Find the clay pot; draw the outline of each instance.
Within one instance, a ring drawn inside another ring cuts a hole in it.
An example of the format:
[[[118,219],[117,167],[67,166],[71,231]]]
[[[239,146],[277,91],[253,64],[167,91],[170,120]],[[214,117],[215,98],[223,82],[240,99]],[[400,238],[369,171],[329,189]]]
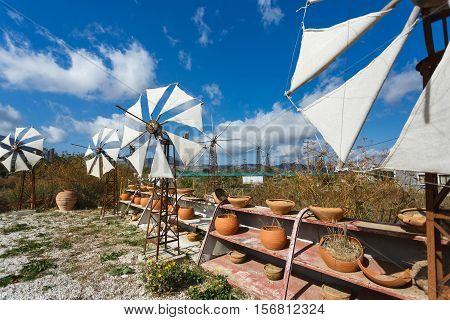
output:
[[[352,294],[344,290],[336,288],[323,284],[321,289],[322,293],[323,300],[349,300]]]
[[[190,220],[193,218],[194,218],[195,213],[194,208],[190,207],[180,207],[178,210],[178,215],[179,219],[184,220]]]
[[[328,208],[324,207],[308,206],[309,210],[320,220],[326,222],[337,222],[341,220],[344,215],[347,211],[347,209],[345,208]]]
[[[189,241],[192,242],[198,241],[200,239],[200,235],[199,234],[194,232],[191,232],[186,235],[186,236]]]
[[[274,281],[281,280],[283,277],[283,268],[278,267],[271,264],[265,264],[263,270],[264,268],[264,272],[268,279]]]
[[[236,215],[234,214],[223,214],[218,216],[217,216],[215,220],[215,228],[219,234],[226,236],[229,236],[234,234],[238,231],[239,227],[239,222]]]
[[[131,197],[131,194],[129,193],[122,193],[120,196],[120,200],[125,201],[129,201]]]
[[[65,190],[61,192],[59,192],[56,196],[56,203],[60,211],[71,211],[77,201],[77,195],[74,191],[70,190]]]
[[[340,272],[347,273],[355,272],[359,270],[358,261],[362,262],[363,256],[363,248],[359,240],[353,237],[347,236],[350,241],[360,246],[361,250],[359,257],[353,261],[347,261],[339,260],[330,255],[328,251],[322,246],[326,239],[333,237],[343,237],[343,235],[328,235],[322,237],[319,243],[319,252],[321,257],[328,267],[332,269]]]
[[[284,229],[278,226],[264,226],[260,231],[259,236],[261,241],[265,248],[272,250],[281,250],[285,248],[287,243],[287,236]]]
[[[231,262],[235,264],[241,264],[244,262],[245,262],[247,255],[244,253],[237,251],[230,251],[228,254],[229,257]]]
[[[249,196],[228,196],[228,200],[233,207],[238,208],[243,208],[247,206],[251,200],[252,198]]]
[[[180,207],[178,206],[180,205],[176,205],[174,212],[172,212],[173,206],[174,205],[169,204],[168,206],[168,210],[169,214],[178,214],[178,211]]]
[[[408,208],[400,211],[400,212],[397,216],[399,220],[403,222],[407,227],[411,229],[411,231],[421,232],[425,232],[426,224],[426,215],[425,208]]]
[[[148,197],[141,197],[140,201],[140,205],[143,207],[147,206],[147,204],[150,198]]]
[[[295,206],[295,202],[291,201],[292,200],[276,199],[268,199],[267,198],[266,203],[269,207],[273,213],[277,214],[282,215],[289,213],[293,208]]]
[[[141,197],[139,196],[135,196],[133,200],[133,203],[137,205],[140,205]]]
[[[159,199],[154,199],[152,204],[153,210],[159,210],[161,209],[161,200]],[[167,204],[167,200],[165,198],[162,202],[163,202],[163,209],[165,209],[165,205]]]
[[[228,197],[226,193],[223,189],[219,188],[212,193],[212,197],[213,197],[215,203],[218,204],[222,201],[224,200]]]
[[[379,270],[380,268],[378,267],[373,259],[368,259],[369,263],[364,267],[363,260],[359,261],[358,259],[358,266],[363,272],[366,277],[372,281],[382,286],[393,288],[398,288],[403,286],[411,282],[412,278],[410,269],[403,270],[395,273],[389,274],[384,274]]]

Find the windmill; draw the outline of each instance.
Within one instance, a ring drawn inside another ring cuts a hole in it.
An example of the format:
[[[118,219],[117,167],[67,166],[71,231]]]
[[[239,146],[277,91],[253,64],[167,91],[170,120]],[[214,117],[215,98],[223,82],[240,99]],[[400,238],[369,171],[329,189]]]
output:
[[[202,116],[202,102],[188,94],[177,84],[162,87],[147,89],[145,93],[147,107],[146,112],[148,117],[144,117],[142,101],[142,94],[133,106],[127,109],[117,105],[119,109],[124,111],[129,123],[125,124],[121,148],[124,148],[134,141],[139,141],[140,144],[132,154],[126,158],[134,168],[139,176],[143,176],[145,164],[151,141],[155,146],[149,176],[153,182],[154,188],[152,199],[157,199],[164,205],[160,205],[158,214],[149,214],[145,241],[144,254],[146,253],[148,243],[150,242],[156,245],[156,259],[159,259],[159,249],[162,244],[167,248],[167,244],[171,242],[177,242],[179,252],[179,238],[178,229],[171,228],[171,224],[178,224],[178,216],[168,210],[169,204],[175,209],[174,200],[177,201],[176,182],[176,169],[175,150],[184,165],[188,165],[199,152],[203,149],[202,145],[169,132],[166,128],[170,122],[191,127],[203,131]],[[175,188],[174,197],[169,195],[169,188]],[[150,211],[154,210],[153,201],[149,201],[146,207],[151,206]],[[158,115],[154,117],[155,109],[162,105]],[[169,163],[172,158],[173,173]]]
[[[304,9],[301,46],[296,67],[289,87],[285,94],[289,100],[320,133],[336,154],[341,162],[336,171],[342,170],[375,101],[397,57],[411,32],[418,23],[420,12],[423,23],[424,36],[428,57],[420,62],[417,66],[423,77],[424,88],[397,140],[386,159],[380,165],[380,169],[425,172],[426,200],[428,279],[428,297],[435,300],[450,275],[444,275],[443,264],[443,249],[441,241],[442,235],[447,235],[445,220],[449,220],[449,210],[441,209],[441,204],[450,191],[450,183],[445,184],[440,191],[436,173],[450,173],[450,132],[444,129],[450,121],[450,50],[448,46],[448,34],[447,19],[450,15],[449,2],[445,0],[413,0],[414,7],[402,30],[378,56],[343,84],[308,106],[300,108],[292,101],[292,94],[305,84],[325,70],[336,59],[363,35],[393,10],[400,0],[392,0],[379,11],[345,21],[329,28],[319,29],[308,29],[303,26],[307,9],[318,0],[307,0]],[[445,47],[440,51],[435,50],[432,23],[441,21]],[[421,150],[416,152],[420,144]]]
[[[260,143],[254,146],[256,147],[247,150],[247,153],[255,151],[255,170],[258,172],[262,170],[263,168],[262,163],[262,159],[264,155],[264,169],[266,169],[270,168],[270,154],[272,149],[272,145],[267,145],[263,147]]]
[[[10,173],[18,172],[22,172],[19,196],[17,206],[17,210],[22,210],[26,189],[26,185],[30,186],[30,193],[25,196],[30,196],[30,208],[35,209],[36,205],[35,182],[35,174],[34,167],[39,160],[43,157],[43,147],[44,139],[37,130],[32,127],[30,128],[16,128],[14,134],[10,133],[0,142],[0,161]]]
[[[108,128],[102,128],[92,137],[92,149],[90,143],[87,148],[76,144],[72,144],[86,149],[84,157],[86,163],[87,173],[104,181],[101,210],[101,217],[104,217],[107,210],[111,207],[113,215],[117,214],[118,206],[117,163],[116,164],[120,150],[119,145],[120,141],[116,130]]]

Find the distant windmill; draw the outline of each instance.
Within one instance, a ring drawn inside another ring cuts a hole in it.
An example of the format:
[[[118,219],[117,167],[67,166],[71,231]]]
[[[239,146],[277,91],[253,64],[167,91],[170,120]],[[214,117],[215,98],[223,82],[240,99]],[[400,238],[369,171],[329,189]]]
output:
[[[262,157],[264,153],[264,163],[266,168],[270,167],[270,154],[272,147],[273,146],[266,145],[263,150],[263,147],[259,144],[253,148],[246,151],[249,152],[255,151],[255,167],[256,171],[261,171],[262,167]]]

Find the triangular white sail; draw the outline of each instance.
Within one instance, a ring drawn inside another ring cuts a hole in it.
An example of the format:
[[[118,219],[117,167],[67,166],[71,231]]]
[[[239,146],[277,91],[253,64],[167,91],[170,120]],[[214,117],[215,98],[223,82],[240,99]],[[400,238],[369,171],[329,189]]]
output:
[[[376,58],[366,67],[360,71],[341,86],[318,100],[306,108],[301,111],[304,115],[319,131],[325,140],[334,150],[342,162],[346,161],[373,104],[390,70],[406,40],[412,28],[412,24],[416,19],[419,13],[418,6],[413,11],[402,33]]]
[[[383,163],[381,167],[387,169],[435,173],[450,174],[450,133],[448,129],[450,122],[450,51],[448,46],[443,57],[427,85],[421,94],[408,119],[398,139]]]
[[[12,162],[12,160],[14,153],[11,153],[7,158],[2,161],[2,163],[9,172],[13,171],[12,170],[12,166],[11,168]]]
[[[99,143],[99,138],[100,134],[98,131],[92,138],[92,140],[95,148],[96,147],[97,147]]]
[[[11,133],[10,133],[0,142],[9,146],[11,146],[10,137],[11,137]]]
[[[138,119],[141,119],[141,120],[143,119],[142,115],[142,111],[141,100],[142,96],[141,94],[139,98],[137,101],[133,106],[129,108],[125,114],[126,116],[127,117],[134,120],[135,121],[139,121]],[[139,118],[137,119],[136,119],[136,117]]]
[[[39,136],[40,136],[40,134],[37,130],[32,127],[31,127],[20,140],[21,141],[25,141],[25,140]]]
[[[99,157],[95,157],[94,159],[96,160],[93,165],[91,170],[90,175],[94,176],[95,177],[100,178],[100,162]]]
[[[188,165],[192,160],[204,147],[198,143],[188,140],[176,135],[169,132],[166,132],[173,144],[180,158],[185,165]]]
[[[328,28],[322,29],[307,29],[303,30],[300,53],[287,95],[291,95],[294,91],[326,69],[335,59],[345,51],[366,32],[370,29],[383,17],[391,10],[383,10],[385,11],[376,12],[346,21]]]
[[[193,100],[194,98],[183,91],[177,84],[174,88],[169,97],[165,103],[160,113],[160,115],[172,109],[181,105],[186,102]]]
[[[170,167],[168,162],[161,145],[159,141],[157,141],[156,144],[155,152],[151,167],[150,176],[153,178],[169,178],[173,179],[174,178]]]
[[[119,137],[117,131],[114,131],[108,138],[105,142],[105,144],[117,142],[121,141],[119,139]]]
[[[15,141],[21,141],[18,138],[18,136],[27,128],[22,128],[22,127],[20,128],[16,128],[15,131],[15,135],[14,137]]]
[[[120,150],[119,148],[108,148],[104,149],[104,151],[108,156],[112,158],[113,161],[116,161],[118,157]]]
[[[131,143],[143,134],[143,132],[136,130],[133,129],[125,125],[124,124],[124,128],[122,141],[121,148],[123,148],[130,144]]]
[[[1,148],[0,146],[0,158],[1,158],[9,152],[12,150]]]
[[[87,173],[90,174],[90,173],[92,169],[92,167],[94,163],[97,159],[97,157],[94,157],[94,158],[86,160]]]
[[[21,154],[17,154],[15,164],[15,170],[13,171],[17,172],[24,171],[28,171],[29,169],[29,168],[20,155]]]
[[[147,153],[150,140],[146,140],[145,143],[135,150],[135,152],[127,158],[129,162],[130,162],[137,172],[140,177],[142,177],[144,167]]]
[[[24,147],[28,147],[41,151],[43,151],[44,138],[40,139],[23,144]]]
[[[163,87],[150,89],[146,89],[146,93],[148,105],[149,113],[152,119],[152,115],[156,106],[162,97],[169,86],[168,86]]]
[[[180,113],[166,120],[167,121],[171,121],[183,124],[192,127],[196,128],[201,131],[203,131],[202,120],[202,103],[199,103],[199,104]]]
[[[27,161],[31,166],[32,167],[34,167],[37,162],[42,159],[42,156],[35,154],[31,152],[25,151],[27,150],[22,150],[23,154],[25,157]]]
[[[104,128],[102,133],[100,141],[101,143],[105,143],[106,138],[110,136],[109,135],[114,131],[114,129],[106,128]]]
[[[103,154],[101,155],[102,159],[102,173],[103,175],[114,169],[114,167],[104,155]]]
[[[86,150],[84,157],[87,157],[95,153],[94,152],[91,148],[90,146],[90,144]]]

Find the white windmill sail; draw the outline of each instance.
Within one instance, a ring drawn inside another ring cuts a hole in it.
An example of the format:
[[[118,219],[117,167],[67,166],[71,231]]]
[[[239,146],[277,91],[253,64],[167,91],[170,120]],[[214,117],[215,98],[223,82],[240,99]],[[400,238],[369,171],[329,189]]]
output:
[[[33,148],[40,151],[43,151],[44,138],[40,139],[26,143],[23,144],[24,147],[28,147]]]
[[[100,162],[98,157],[93,158],[97,161],[94,162],[94,166],[93,164],[90,174],[91,175],[95,177],[100,178],[101,174],[100,169]]]
[[[27,161],[31,166],[32,168],[41,158],[42,160],[42,156],[36,154],[31,152],[25,151],[27,150],[22,150],[23,154],[25,157]]]
[[[167,122],[171,121],[183,124],[188,126],[193,127],[201,131],[203,131],[202,117],[202,103],[200,103],[166,120]]]
[[[11,133],[10,133],[0,142],[9,146],[11,146],[10,137],[11,137]]]
[[[105,142],[105,144],[116,142],[119,142],[120,141],[119,138],[117,131],[114,131],[108,138]]]
[[[380,11],[372,13],[340,23],[331,27],[322,29],[304,29],[301,44],[300,54],[297,63],[291,82],[290,89],[285,93],[290,96],[294,91],[326,69],[335,59],[350,47],[364,34],[369,30],[389,12],[400,0],[393,0]]]
[[[125,147],[144,134],[145,133],[131,128],[125,125],[124,124],[123,139],[122,137],[121,149]]]
[[[194,99],[193,97],[189,95],[180,88],[179,89],[178,83],[174,88],[166,102],[161,110],[160,115],[172,109],[181,105],[186,102],[190,101]]]
[[[95,153],[94,152],[91,148],[90,146],[90,144],[86,150],[84,157],[87,157]]]
[[[104,128],[101,136],[100,142],[104,142],[109,135],[114,131],[114,129],[108,128]]]
[[[103,175],[114,169],[114,167],[108,159],[103,154],[101,155],[102,161],[102,173]]]
[[[168,132],[166,132],[173,144],[180,158],[185,165],[188,165],[192,160],[204,147],[197,143]]]
[[[26,141],[24,140],[30,139],[35,137],[40,136],[40,134],[37,130],[32,127],[25,133],[26,134],[22,137],[21,141]]]
[[[14,153],[11,153],[7,158],[2,161],[2,163],[9,172],[13,171],[12,170],[12,161]]]
[[[146,93],[149,111],[151,117],[153,113],[156,106],[162,97],[169,86],[168,86],[163,87],[150,89],[146,89]]]
[[[119,148],[107,148],[102,150],[114,161],[116,161],[118,157],[120,150]]]
[[[141,100],[142,96],[141,94],[139,98],[137,101],[133,106],[128,109],[126,113],[125,112],[126,117],[130,118],[136,121],[138,121],[136,118],[142,119],[142,113]]]
[[[86,160],[87,173],[90,174],[94,163],[97,159],[97,157],[94,157],[94,158]]]
[[[417,101],[398,139],[381,166],[383,168],[388,169],[435,173],[450,174],[450,134],[448,127],[450,120],[450,51],[448,46],[440,63],[434,72],[430,80]]]
[[[97,147],[99,143],[100,132],[99,134],[99,132],[95,134],[92,138],[93,144],[94,142],[94,147]]]
[[[173,179],[174,178],[170,167],[161,145],[159,141],[157,141],[156,144],[155,152],[151,167],[150,176],[153,178],[169,178]]]
[[[0,158],[1,158],[5,155],[11,151],[7,149],[5,149],[0,147]]]
[[[339,87],[313,103],[309,106],[301,110],[304,115],[319,131],[328,144],[332,147],[342,162],[346,161],[373,104],[390,70],[414,25],[420,9],[415,6],[401,34],[377,57],[367,66]]]
[[[15,141],[18,141],[18,136],[27,128],[20,127],[22,128],[16,128],[15,131],[15,135],[14,137]]]
[[[134,153],[128,157],[127,158],[129,162],[130,162],[137,172],[140,177],[142,177],[145,162],[147,153],[150,140],[146,140],[146,142],[136,149]]]
[[[17,154],[15,164],[15,172],[26,171],[30,170],[29,169],[27,165],[24,161],[20,155],[21,154]]]

